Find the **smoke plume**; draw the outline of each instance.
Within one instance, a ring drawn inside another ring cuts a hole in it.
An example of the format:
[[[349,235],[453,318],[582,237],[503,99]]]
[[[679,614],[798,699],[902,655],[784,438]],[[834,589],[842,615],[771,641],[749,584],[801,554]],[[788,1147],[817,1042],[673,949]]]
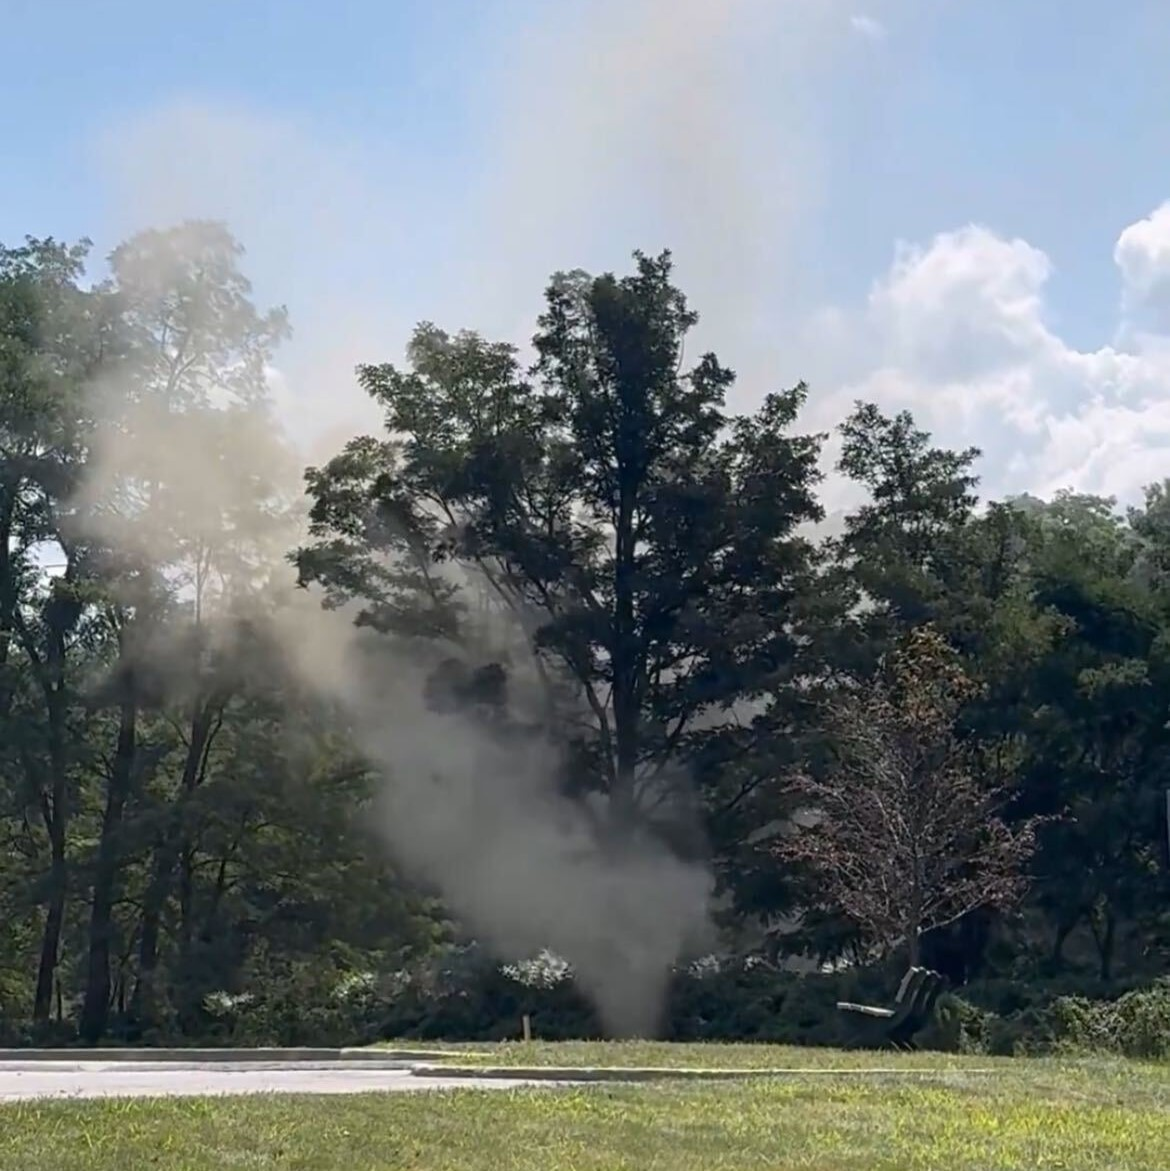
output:
[[[814,109],[848,31],[849,6],[837,0],[592,0],[584,4],[499,6],[469,69],[454,69],[443,86],[463,112],[448,149],[392,129],[320,127],[276,112],[241,108],[214,96],[165,101],[108,129],[98,153],[113,211],[111,233],[205,217],[226,221],[245,243],[263,298],[286,298],[296,330],[269,379],[294,439],[326,457],[355,432],[377,426],[376,413],[355,389],[352,367],[401,353],[414,322],[425,319],[525,345],[547,275],[560,268],[621,268],[634,247],[675,249],[681,282],[703,316],[702,336],[733,355],[742,376],[739,405],[787,377],[776,359],[794,244],[820,182],[821,145]],[[272,506],[259,527],[246,507],[265,483],[284,502],[298,497],[297,462],[267,425],[145,412],[108,430],[87,488],[89,523],[116,545],[187,568],[173,571],[198,593],[216,586],[206,552],[227,563],[224,592],[245,586],[263,596],[267,620],[297,677],[344,708],[357,742],[387,778],[381,817],[388,845],[409,869],[439,885],[454,910],[506,959],[547,947],[571,959],[613,1030],[649,1030],[668,966],[702,927],[711,876],[645,840],[616,853],[598,846],[590,811],[559,796],[554,781],[561,763],[549,738],[501,738],[466,713],[434,710],[424,699],[432,652],[357,630],[346,613],[323,611],[316,596],[295,589],[281,555],[305,538],[298,511]],[[115,508],[123,483],[157,473],[168,506],[152,514]]]
[[[352,611],[325,609],[316,593],[297,588],[286,554],[307,537],[295,460],[265,408],[235,404],[176,405],[114,384],[94,390],[99,426],[88,475],[76,502],[86,536],[113,550],[126,564],[164,565],[171,587],[197,606],[203,632],[221,647],[234,636],[231,614],[245,597],[298,684],[342,711],[356,745],[384,780],[378,816],[387,847],[407,873],[438,888],[452,911],[502,960],[523,959],[546,947],[569,960],[609,1031],[646,1035],[655,1030],[671,965],[703,932],[711,877],[703,867],[682,862],[653,840],[631,841],[619,848],[603,846],[588,808],[561,795],[557,783],[562,762],[555,744],[547,735],[501,736],[471,713],[428,701],[428,688],[441,657],[461,650],[393,637],[354,625]],[[155,677],[178,676],[187,664],[185,644],[155,638],[149,648]],[[502,633],[514,641],[526,636],[516,627]]]

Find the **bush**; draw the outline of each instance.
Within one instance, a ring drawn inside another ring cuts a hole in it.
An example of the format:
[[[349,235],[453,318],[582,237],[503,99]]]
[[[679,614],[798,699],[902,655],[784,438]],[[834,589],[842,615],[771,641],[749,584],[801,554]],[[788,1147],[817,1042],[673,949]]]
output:
[[[1082,1053],[1113,1053],[1137,1059],[1170,1059],[1170,981],[1162,980],[1145,989],[1131,991],[1112,1001],[1093,1001],[1080,997],[1059,997],[1053,1003],[1045,1023],[1053,1050]]]
[[[1057,997],[1045,1012],[1039,1015],[1039,1040],[1042,1048],[1056,1052],[1091,1053],[1119,1052],[1119,1037],[1114,1003],[1093,1001],[1083,997]]]
[[[986,1054],[992,1051],[994,1026],[1000,1020],[996,1015],[954,994],[946,993],[940,998],[934,1020],[928,1024],[916,1040],[922,1048],[966,1054]]]
[[[722,1039],[772,1041],[783,1040],[784,1006],[793,989],[794,981],[764,966],[741,963],[710,964],[677,972],[672,980],[663,1031],[674,1040],[695,1041]]]
[[[596,1013],[578,988],[571,967],[548,953],[504,966],[478,946],[449,946],[402,970],[381,974],[307,963],[269,962],[249,973],[246,992],[206,996],[196,1028],[201,1041],[215,1044],[341,1046],[398,1038],[426,1041],[496,1041],[521,1037],[523,1015],[530,1015],[534,1035],[543,1040],[594,1039],[603,1035]],[[935,1019],[917,1039],[921,1047],[955,1052],[1012,1055],[1051,1053],[1111,1053],[1145,1059],[1170,1059],[1170,980],[1142,989],[1109,990],[1091,982],[1047,984],[1002,980],[973,984],[941,998]],[[675,1041],[739,1041],[814,1046],[841,1045],[844,1021],[835,1006],[838,1000],[887,1003],[901,973],[892,970],[854,969],[836,973],[792,974],[750,956],[706,959],[674,972],[659,1035]]]
[[[1043,1010],[1060,997],[1077,997],[1093,1001],[1111,1000],[1139,986],[1133,983],[1117,982],[1104,982],[1097,978],[1080,975],[1067,975],[1059,978],[1041,979],[991,979],[972,982],[963,988],[963,998],[982,1009],[1001,1017],[1009,1017],[1032,1010]]]
[[[200,1039],[213,1044],[266,1047],[326,1046],[335,1047],[370,1043],[380,1038],[385,996],[373,973],[346,971],[310,963],[273,964],[262,977],[248,981],[255,990],[232,994],[220,991],[206,996],[202,1002],[198,1033]]]
[[[1120,998],[1117,1005],[1121,1049],[1127,1056],[1144,1059],[1170,1059],[1170,980],[1160,980],[1147,989],[1133,991]]]
[[[599,1038],[603,1033],[593,1008],[577,987],[570,967],[546,953],[531,961],[501,966],[474,947],[453,950],[407,975],[402,993],[389,1006],[383,1024],[384,1036],[439,1040],[496,1040],[520,1035],[522,1015],[530,1015],[535,1036],[546,1040]],[[751,957],[708,958],[675,971],[664,1010],[660,1036],[677,1041],[753,1041],[805,1045],[831,1045],[839,1042],[841,1021],[834,1005],[838,999],[888,996],[881,989],[891,981],[881,973],[801,974],[780,971]]]
[[[0,1046],[17,1048],[66,1048],[77,1044],[77,1030],[74,1022],[67,1019],[62,1021],[52,1020],[35,1024],[29,1020],[8,1022],[0,1032]]]
[[[1043,984],[1004,981],[984,982],[965,987],[963,997],[943,997],[937,1030],[923,1039],[941,1047],[1006,1056],[1070,1053],[1077,1054],[1109,1053],[1135,1058],[1170,1059],[1170,980],[1142,988],[1103,985],[1100,981],[1067,979]]]
[[[523,1015],[529,1014],[539,1035],[547,1040],[600,1037],[600,1028],[590,1004],[578,993],[569,967],[546,953],[528,961],[504,966],[476,945],[449,947],[397,976],[397,993],[387,1000],[380,1022],[381,1036],[431,1040],[494,1041],[521,1036]]]

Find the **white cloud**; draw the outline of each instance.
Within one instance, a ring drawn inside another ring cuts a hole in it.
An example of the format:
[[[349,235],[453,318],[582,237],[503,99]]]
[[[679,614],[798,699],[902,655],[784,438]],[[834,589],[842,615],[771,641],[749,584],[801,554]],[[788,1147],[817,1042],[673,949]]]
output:
[[[925,376],[973,380],[987,377],[1052,344],[1053,340],[1042,323],[1042,289],[1052,270],[1046,255],[1021,240],[1005,240],[983,227],[973,226],[937,236],[928,248],[900,246],[890,271],[872,290],[869,310],[882,327],[896,362]]]
[[[1114,259],[1121,272],[1123,283],[1123,307],[1128,314],[1139,320],[1148,320],[1161,327],[1170,326],[1170,200],[1161,205],[1148,216],[1126,228],[1119,237],[1114,252]]]
[[[1121,232],[1116,248],[1125,326],[1111,345],[1084,350],[1062,335],[1046,313],[1047,284],[1059,277],[1048,255],[1028,242],[973,224],[899,249],[860,307],[809,305],[794,257],[825,179],[821,114],[835,84],[850,88],[848,41],[884,26],[837,0],[599,0],[584,6],[543,6],[537,23],[497,29],[500,44],[482,46],[483,73],[465,80],[471,145],[458,157],[409,135],[354,126],[354,138],[293,118],[206,100],[166,103],[111,128],[97,155],[112,207],[110,235],[193,215],[225,217],[246,244],[260,302],[288,301],[295,341],[279,358],[284,396],[301,437],[341,436],[377,421],[352,379],[355,362],[398,359],[412,324],[422,318],[521,341],[527,336],[545,278],[557,267],[623,268],[632,247],[675,249],[681,283],[703,318],[701,345],[712,344],[740,373],[734,405],[752,407],[762,391],[807,376],[814,390],[809,424],[831,428],[858,396],[913,410],[943,443],[981,445],[988,492],[1068,486],[1129,496],[1170,468],[1166,421],[1170,366],[1170,245],[1170,202]]]
[[[850,27],[858,35],[873,41],[883,41],[887,35],[886,27],[878,20],[870,15],[862,14],[856,14],[850,17]]]
[[[1050,328],[1045,312],[1045,287],[1054,269],[1048,257],[1030,244],[975,225],[938,235],[926,246],[899,245],[889,272],[876,282],[856,321],[877,356],[870,370],[837,389],[820,406],[825,415],[839,417],[855,398],[875,400],[891,411],[906,407],[945,444],[982,447],[985,488],[991,494],[1025,490],[1047,494],[1065,486],[1134,500],[1144,485],[1170,474],[1170,339],[1149,333],[1095,349],[1079,349]],[[1169,211],[1161,210],[1122,231],[1114,254],[1127,298],[1161,296],[1163,280],[1170,293]]]

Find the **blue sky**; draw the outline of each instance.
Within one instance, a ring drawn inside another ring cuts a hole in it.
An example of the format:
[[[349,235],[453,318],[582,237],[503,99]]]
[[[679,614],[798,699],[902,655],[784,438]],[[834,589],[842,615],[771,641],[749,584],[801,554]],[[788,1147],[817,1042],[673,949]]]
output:
[[[553,268],[621,266],[632,247],[674,247],[681,279],[704,318],[704,339],[742,373],[737,403],[748,408],[769,386],[806,377],[815,388],[810,422],[829,426],[858,395],[914,409],[945,441],[983,445],[989,489],[1077,487],[1129,496],[1170,470],[1170,295],[1170,169],[1170,10],[1158,0],[585,0],[209,1],[181,8],[127,1],[7,0],[3,29],[8,52],[0,90],[5,182],[0,185],[0,239],[12,243],[26,233],[93,237],[101,253],[134,229],[201,214],[227,219],[245,244],[260,299],[288,303],[297,335],[280,363],[284,391],[304,436],[338,434],[367,419],[349,373],[355,361],[398,358],[411,323],[422,317],[522,340]]]

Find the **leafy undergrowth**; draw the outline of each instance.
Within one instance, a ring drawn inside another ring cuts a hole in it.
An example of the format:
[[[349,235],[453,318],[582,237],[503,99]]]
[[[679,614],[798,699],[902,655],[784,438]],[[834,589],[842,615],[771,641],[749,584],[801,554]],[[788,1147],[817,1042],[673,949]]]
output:
[[[1170,1070],[1121,1062],[1063,1064],[1051,1061],[1017,1061],[998,1065],[994,1078],[956,1070],[910,1078],[886,1076],[627,1086],[597,1086],[579,1090],[466,1091],[325,1098],[276,1097],[34,1103],[0,1107],[0,1166],[8,1171],[103,1171],[160,1166],[170,1171],[219,1171],[224,1168],[348,1171],[411,1168],[417,1171],[655,1171],[741,1171],[750,1167],[807,1171],[1027,1171],[1150,1171],[1165,1166],[1170,1144]]]

